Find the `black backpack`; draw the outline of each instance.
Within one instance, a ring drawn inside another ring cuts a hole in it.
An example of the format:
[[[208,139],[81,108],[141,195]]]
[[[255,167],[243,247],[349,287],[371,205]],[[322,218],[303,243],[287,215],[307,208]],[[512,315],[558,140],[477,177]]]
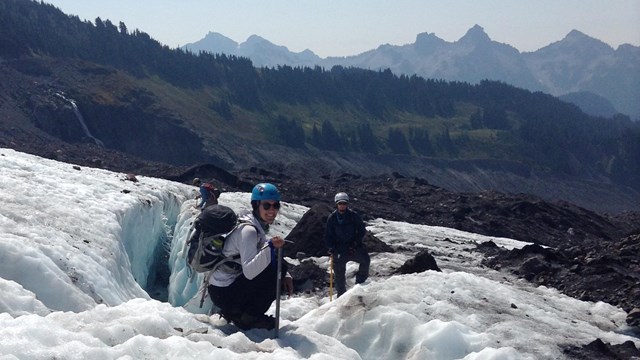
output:
[[[231,257],[225,257],[222,252],[226,238],[241,224],[236,213],[230,208],[222,205],[216,204],[205,208],[197,218],[194,224],[194,231],[187,241],[187,263],[190,268],[197,272],[207,272],[215,269],[220,265],[228,261],[238,259],[239,255]],[[238,269],[241,265],[231,261],[229,265],[235,265]]]

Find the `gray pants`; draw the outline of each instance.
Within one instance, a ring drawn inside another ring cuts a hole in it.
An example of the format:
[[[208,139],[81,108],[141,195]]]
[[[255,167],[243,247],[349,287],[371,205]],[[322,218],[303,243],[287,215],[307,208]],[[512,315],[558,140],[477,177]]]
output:
[[[356,274],[356,283],[358,284],[363,282],[367,279],[369,274],[370,257],[365,246],[353,250],[353,253],[343,253],[335,254],[333,260],[334,264],[335,284],[338,297],[346,291],[346,278],[345,280],[346,266],[347,262],[352,261],[359,263],[359,268]]]

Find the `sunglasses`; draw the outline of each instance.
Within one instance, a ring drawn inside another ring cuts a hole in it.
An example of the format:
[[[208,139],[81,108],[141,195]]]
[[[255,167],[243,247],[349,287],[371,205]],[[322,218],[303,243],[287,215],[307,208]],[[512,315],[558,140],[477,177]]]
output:
[[[263,209],[265,210],[269,210],[273,207],[275,210],[279,210],[280,208],[280,202],[276,202],[272,204],[273,203],[268,203],[262,202],[264,203],[261,203]]]

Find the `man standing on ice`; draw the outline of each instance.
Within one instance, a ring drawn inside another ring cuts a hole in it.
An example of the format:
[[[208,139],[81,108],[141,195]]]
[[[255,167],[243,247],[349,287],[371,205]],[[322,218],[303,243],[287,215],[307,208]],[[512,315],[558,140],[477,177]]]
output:
[[[369,273],[370,257],[363,243],[363,239],[366,232],[364,223],[359,215],[355,212],[348,208],[349,196],[343,192],[335,194],[334,201],[337,208],[328,217],[325,230],[325,244],[328,249],[329,254],[333,257],[333,261],[335,276],[335,281],[338,297],[346,291],[346,281],[345,277],[346,269],[346,265],[348,261],[354,261],[359,263],[359,268],[356,274],[356,284],[363,283],[368,277]]]

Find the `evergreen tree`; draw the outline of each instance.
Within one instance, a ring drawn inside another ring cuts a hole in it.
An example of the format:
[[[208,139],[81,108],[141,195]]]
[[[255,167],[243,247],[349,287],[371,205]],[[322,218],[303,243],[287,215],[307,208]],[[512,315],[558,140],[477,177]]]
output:
[[[128,35],[128,30],[124,22],[120,22],[119,25],[119,30],[122,35]]]
[[[429,138],[429,134],[427,130],[413,127],[409,129],[409,141],[411,146],[417,154],[428,156],[433,155],[434,153],[433,147]]]
[[[436,137],[436,142],[437,146],[441,151],[453,156],[457,155],[458,151],[454,143],[451,138],[449,129],[447,126],[442,132],[439,136]]]
[[[410,150],[409,145],[403,132],[399,129],[389,128],[388,133],[387,144],[393,153],[398,154],[406,154],[406,155],[410,154]]]
[[[305,139],[304,132],[303,128],[293,119],[289,120],[285,116],[279,115],[275,121],[275,128],[276,132],[275,137],[276,141],[281,144],[286,146],[296,148],[300,148],[304,147],[305,143]]]
[[[321,135],[321,148],[328,150],[339,151],[343,150],[343,143],[342,139],[330,121],[326,120],[322,122]]]
[[[357,137],[358,139],[357,144],[357,148],[361,151],[367,153],[378,154],[378,141],[374,135],[369,122],[358,125],[357,132]]]
[[[323,148],[323,146],[319,129],[317,128],[316,124],[314,124],[312,129],[311,140],[310,138],[310,143],[314,146],[321,149]]]
[[[470,118],[470,124],[472,129],[481,129],[485,127],[485,125],[483,119],[483,113],[481,109],[477,109],[476,112],[473,113]]]
[[[486,108],[482,115],[482,122],[487,128],[491,129],[504,130],[508,130],[510,127],[506,112],[504,108],[496,106]]]

